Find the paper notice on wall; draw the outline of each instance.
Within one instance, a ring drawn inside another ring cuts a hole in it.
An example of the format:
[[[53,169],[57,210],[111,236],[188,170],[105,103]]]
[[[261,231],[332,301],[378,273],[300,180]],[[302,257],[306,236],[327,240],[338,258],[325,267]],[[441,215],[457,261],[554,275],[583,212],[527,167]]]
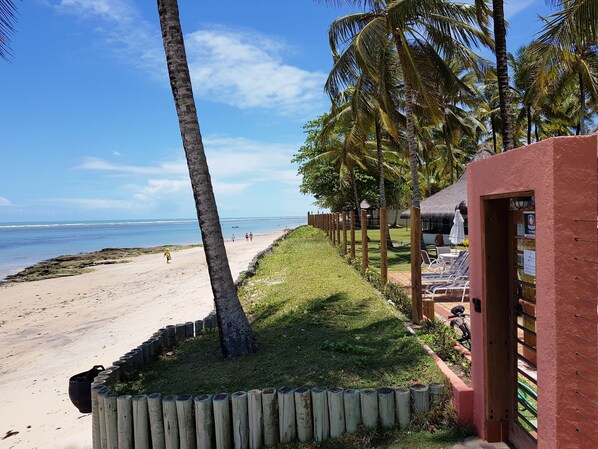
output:
[[[524,250],[523,253],[524,264],[523,269],[524,267],[524,273],[531,276],[536,276],[536,252],[532,250]]]

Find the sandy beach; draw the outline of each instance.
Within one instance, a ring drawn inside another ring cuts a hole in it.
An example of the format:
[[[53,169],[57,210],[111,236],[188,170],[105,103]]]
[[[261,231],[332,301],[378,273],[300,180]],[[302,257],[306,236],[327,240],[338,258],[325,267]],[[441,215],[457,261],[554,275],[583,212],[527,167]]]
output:
[[[162,326],[204,318],[214,307],[203,248],[195,248],[172,253],[172,263],[167,264],[162,254],[138,256],[128,263],[100,266],[93,272],[77,276],[14,284],[0,285],[0,442],[0,448],[77,449],[91,448],[91,414],[80,414],[68,398],[68,380],[70,376],[99,364],[106,366],[145,340]],[[277,232],[262,236],[255,236],[252,243],[241,240],[225,243],[234,279],[247,267],[253,257],[283,233]],[[9,432],[19,432],[7,437]]]

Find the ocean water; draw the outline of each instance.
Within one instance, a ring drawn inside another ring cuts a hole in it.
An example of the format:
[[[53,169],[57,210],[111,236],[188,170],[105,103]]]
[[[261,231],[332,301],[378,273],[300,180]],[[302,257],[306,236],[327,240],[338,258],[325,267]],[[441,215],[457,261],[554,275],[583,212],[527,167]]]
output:
[[[0,281],[6,276],[17,272],[38,262],[62,255],[96,251],[106,248],[119,248],[148,247],[164,245],[198,244],[202,241],[197,219],[182,219],[180,220],[146,220],[37,223],[0,223]],[[255,236],[306,224],[306,217],[279,217],[277,218],[249,218],[221,219],[221,226],[225,240],[230,240],[234,234],[236,239],[245,240],[245,233],[252,232]]]

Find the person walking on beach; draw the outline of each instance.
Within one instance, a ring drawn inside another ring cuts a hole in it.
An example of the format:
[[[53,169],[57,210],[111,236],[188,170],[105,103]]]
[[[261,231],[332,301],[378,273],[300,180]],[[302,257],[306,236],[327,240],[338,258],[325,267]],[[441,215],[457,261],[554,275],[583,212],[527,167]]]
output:
[[[249,234],[250,241],[252,241],[253,237],[253,235],[251,231]]]
[[[232,242],[236,241],[235,240],[235,236],[233,233],[231,238]]]
[[[164,253],[164,257],[166,257],[167,264],[169,264],[171,260],[171,254],[168,247],[167,247]]]
[[[247,233],[245,234],[246,242],[249,241],[249,234]]]

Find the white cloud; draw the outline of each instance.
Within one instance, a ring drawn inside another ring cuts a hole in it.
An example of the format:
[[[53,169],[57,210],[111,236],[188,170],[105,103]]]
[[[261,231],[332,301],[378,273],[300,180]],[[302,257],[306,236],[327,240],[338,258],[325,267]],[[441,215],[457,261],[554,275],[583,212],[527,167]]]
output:
[[[507,20],[533,5],[537,0],[507,0],[504,5],[504,13]]]
[[[153,166],[139,166],[123,164],[116,164],[100,158],[89,157],[84,159],[83,163],[77,167],[81,169],[116,172],[132,175],[145,175],[168,174],[183,174],[187,173],[187,167],[184,161],[163,162]]]
[[[161,37],[159,29],[143,19],[135,5],[129,0],[61,0],[54,6],[61,13],[74,15],[83,19],[99,19],[104,21],[107,26],[97,26],[95,30],[113,50],[116,56],[124,62],[146,71],[152,76],[158,79],[167,80],[165,60]]]
[[[75,205],[83,209],[95,210],[100,209],[128,209],[134,206],[133,202],[121,200],[106,199],[84,198],[58,198],[49,201]]]
[[[239,194],[251,186],[250,184],[246,183],[231,183],[213,182],[213,188],[216,196],[234,195]]]
[[[150,179],[145,187],[138,188],[138,193],[134,194],[135,199],[142,200],[146,200],[154,198],[158,198],[165,194],[175,193],[185,189],[190,191],[191,187],[189,179]]]
[[[285,63],[283,57],[290,49],[277,37],[271,37],[252,31],[241,31],[215,26],[208,29],[203,29],[190,33],[185,37],[186,49],[195,95],[216,102],[243,109],[255,108],[272,110],[284,115],[301,114],[303,118],[321,111],[326,107],[323,86],[327,75],[322,72],[313,72]],[[145,20],[130,0],[60,0],[56,7],[60,12],[72,14],[85,19],[102,19],[106,26],[95,28],[122,61],[145,71],[167,85],[166,65],[159,27]]]
[[[256,33],[232,31],[220,27],[215,29],[195,31],[186,37],[191,74],[196,94],[214,101],[225,103],[242,109],[255,108],[275,109],[284,114],[306,112],[323,106],[323,86],[327,75],[321,72],[311,72],[284,63],[281,56],[286,49],[283,44],[268,37]]]
[[[12,206],[12,204],[7,198],[0,196],[0,207]]]

